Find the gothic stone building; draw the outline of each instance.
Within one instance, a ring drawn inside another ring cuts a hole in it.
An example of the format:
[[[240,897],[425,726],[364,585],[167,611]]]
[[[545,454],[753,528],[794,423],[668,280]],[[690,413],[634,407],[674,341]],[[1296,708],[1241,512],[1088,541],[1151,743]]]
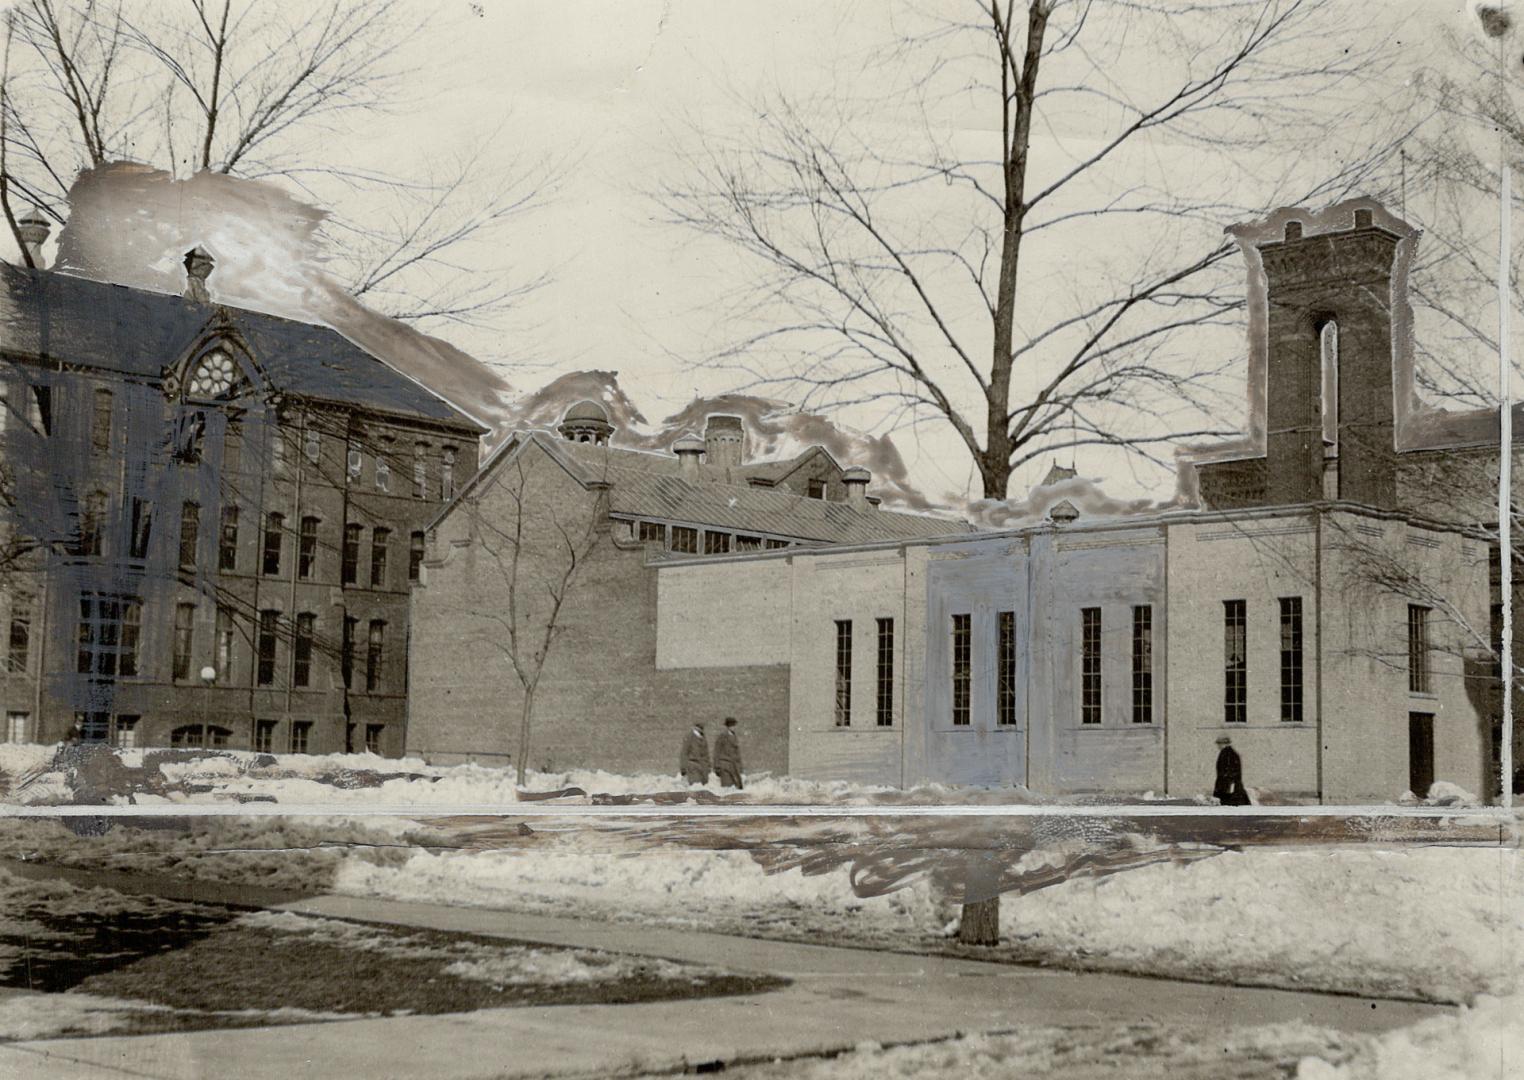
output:
[[[165,295],[44,270],[0,268],[0,434],[6,563],[0,624],[8,627],[0,697],[12,741],[110,740],[121,746],[222,746],[280,752],[366,750],[396,756],[404,746],[409,591],[423,556],[423,527],[474,471],[482,427],[331,329],[210,302],[205,285],[212,260],[199,250],[188,256],[186,296]]]
[[[789,669],[781,664],[667,670],[658,664],[658,566],[728,553],[801,551],[820,546],[968,532],[962,521],[886,511],[865,491],[871,478],[865,468],[843,467],[819,446],[783,461],[748,462],[739,418],[712,415],[703,437],[683,436],[669,455],[610,446],[616,434],[599,405],[584,401],[567,410],[558,436],[528,432],[507,442],[430,529],[422,583],[414,592],[407,752],[434,762],[518,763],[521,726],[529,716],[528,763],[536,769],[580,768],[673,772],[682,735],[693,721],[736,716],[746,729],[748,768],[781,771],[788,766]],[[721,585],[713,600],[744,612],[751,598]],[[746,639],[762,631],[740,617],[716,632]]]

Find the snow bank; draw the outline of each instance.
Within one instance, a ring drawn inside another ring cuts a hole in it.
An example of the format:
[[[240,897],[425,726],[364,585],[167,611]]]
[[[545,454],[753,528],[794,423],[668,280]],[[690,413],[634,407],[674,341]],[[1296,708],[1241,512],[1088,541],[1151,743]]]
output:
[[[1097,880],[1076,879],[1002,905],[1002,934],[1068,957],[1096,956],[1163,974],[1177,972],[1214,980],[1360,989],[1349,980],[1356,973],[1371,986],[1410,986],[1415,993],[1442,1001],[1464,1001],[1475,992],[1508,993],[1515,988],[1524,958],[1524,861],[1515,849],[1430,847],[1395,849],[1334,847],[1312,850],[1256,849],[1229,852],[1185,866],[1153,865]]]
[[[1299,1063],[1296,1080],[1511,1080],[1524,1074],[1524,991],[1507,997],[1483,996],[1454,1015],[1437,1017],[1388,1033],[1371,1041],[1352,1060],[1336,1065],[1311,1055]]]

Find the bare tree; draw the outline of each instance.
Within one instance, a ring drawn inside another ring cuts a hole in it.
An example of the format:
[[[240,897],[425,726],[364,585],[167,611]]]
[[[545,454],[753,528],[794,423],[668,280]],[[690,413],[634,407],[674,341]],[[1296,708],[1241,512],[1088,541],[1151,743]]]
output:
[[[1393,143],[1385,126],[1338,116],[1340,152],[1308,163],[1306,151],[1335,130],[1331,109],[1317,98],[1366,75],[1380,44],[1345,49],[1356,36],[1330,37],[1339,13],[1318,0],[1231,3],[968,0],[963,19],[936,20],[904,37],[890,61],[903,76],[896,95],[866,104],[775,96],[753,105],[756,127],[733,137],[708,135],[685,176],[659,196],[671,219],[749,254],[764,273],[742,312],[759,326],[707,361],[743,372],[754,386],[802,388],[807,406],[876,406],[885,424],[926,416],[951,427],[973,460],[985,498],[1004,499],[1013,470],[1044,453],[1075,446],[1116,446],[1157,462],[1172,443],[1219,433],[1219,372],[1239,362],[1241,326],[1243,289],[1222,227],[1285,202],[1323,203],[1369,188]]]
[[[336,267],[354,293],[395,318],[490,323],[545,279],[463,269],[465,251],[493,252],[502,226],[548,197],[560,175],[560,165],[546,158],[494,173],[479,151],[439,165],[433,175],[399,176],[334,159],[323,141],[354,113],[378,118],[396,110],[413,74],[398,56],[400,44],[425,29],[398,0],[325,0],[305,8],[231,0],[193,0],[152,6],[115,0],[20,0],[11,16],[16,50],[0,102],[4,118],[1,188],[61,221],[68,188],[78,171],[126,158],[181,172],[206,170],[256,179],[280,179],[323,206],[340,205],[357,190],[366,197],[366,224],[330,218]],[[13,213],[7,215],[12,234],[23,251]]]
[[[526,778],[537,690],[553,647],[564,634],[563,609],[584,568],[608,534],[606,488],[598,490],[596,499],[564,502],[549,494],[536,492],[519,453],[510,471],[495,484],[502,496],[502,509],[485,509],[481,498],[465,500],[470,524],[490,574],[496,576],[507,602],[503,607],[472,608],[463,613],[483,627],[482,639],[498,650],[510,666],[522,690],[516,781],[522,785]],[[482,595],[499,595],[484,587]]]

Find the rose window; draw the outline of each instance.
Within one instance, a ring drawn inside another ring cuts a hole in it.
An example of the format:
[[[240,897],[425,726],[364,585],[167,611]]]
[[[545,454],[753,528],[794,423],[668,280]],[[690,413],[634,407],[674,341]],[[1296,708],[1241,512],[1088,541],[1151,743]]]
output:
[[[188,392],[191,397],[214,398],[227,394],[232,388],[238,373],[234,360],[228,352],[219,349],[209,353],[199,362],[190,382]]]

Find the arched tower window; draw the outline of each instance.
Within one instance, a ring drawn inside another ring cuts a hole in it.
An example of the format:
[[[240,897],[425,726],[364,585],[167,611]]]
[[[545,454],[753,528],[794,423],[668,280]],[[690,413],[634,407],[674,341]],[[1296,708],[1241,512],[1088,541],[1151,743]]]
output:
[[[1339,421],[1339,329],[1337,321],[1331,316],[1322,321],[1319,332],[1321,371],[1322,432],[1326,444],[1336,447],[1338,443]]]

